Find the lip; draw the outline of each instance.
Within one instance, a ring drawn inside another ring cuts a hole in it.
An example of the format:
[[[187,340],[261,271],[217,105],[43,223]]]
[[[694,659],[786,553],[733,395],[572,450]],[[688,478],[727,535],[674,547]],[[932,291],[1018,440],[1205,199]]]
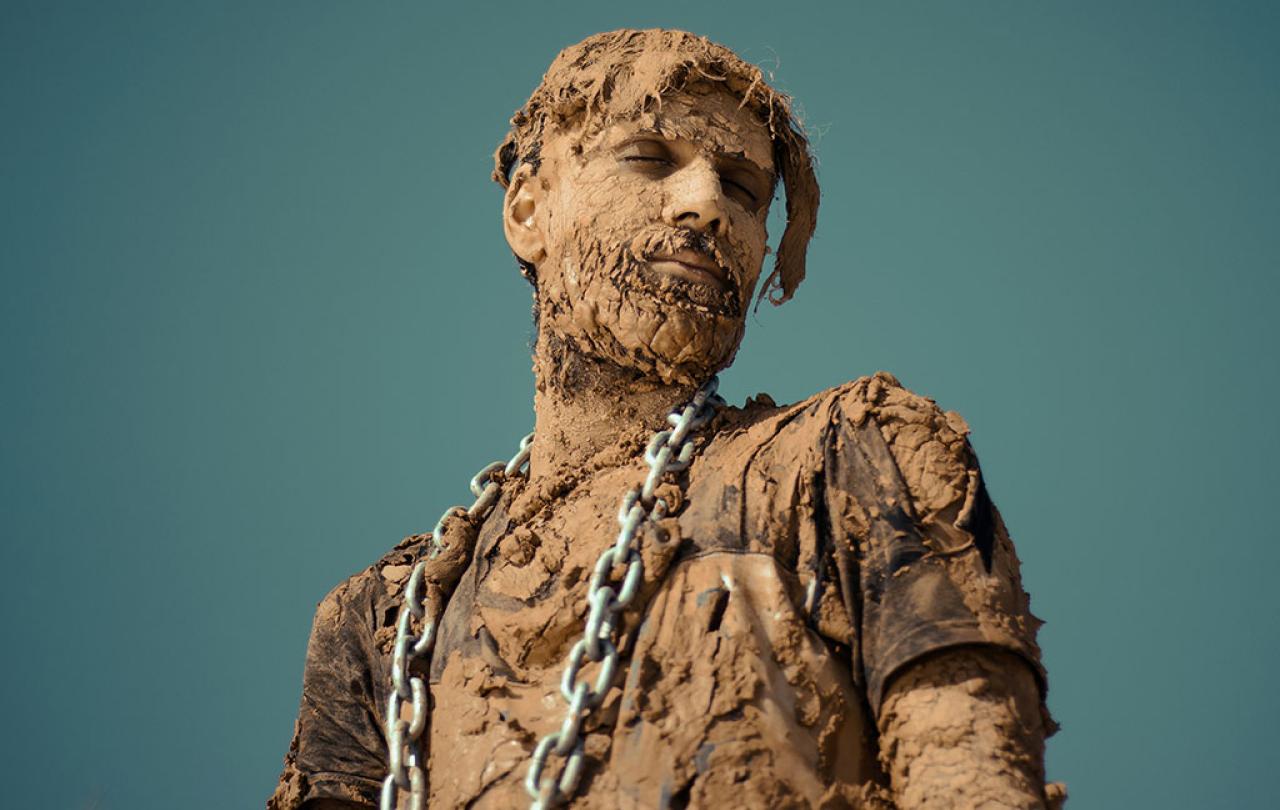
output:
[[[670,254],[655,254],[649,257],[649,264],[652,269],[688,280],[711,285],[723,291],[728,291],[727,272],[705,255],[689,250],[683,250]]]

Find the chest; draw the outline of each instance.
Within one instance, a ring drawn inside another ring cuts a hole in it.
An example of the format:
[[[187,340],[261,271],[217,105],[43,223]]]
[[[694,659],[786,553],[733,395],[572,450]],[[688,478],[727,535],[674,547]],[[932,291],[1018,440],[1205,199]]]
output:
[[[550,505],[523,525],[500,519],[482,533],[471,571],[472,598],[459,594],[461,601],[471,601],[468,634],[480,643],[487,655],[516,674],[562,661],[569,646],[580,636],[589,607],[588,596],[590,582],[602,553],[614,544],[620,529],[618,513],[623,494],[642,478],[642,470],[615,470],[577,488],[570,496]],[[637,537],[636,548],[642,552],[643,579],[648,586],[665,570],[654,554],[665,549],[669,558],[679,543],[679,529],[674,518],[662,522],[665,529],[647,521]],[[625,566],[612,568],[610,580],[621,581]]]
[[[619,506],[624,493],[643,479],[642,469],[613,471],[585,485],[523,525],[496,524],[482,534],[473,566],[474,610],[468,630],[516,671],[558,662],[580,634],[589,608],[588,587],[601,553],[614,544],[619,532]],[[814,567],[820,524],[810,468],[802,464],[746,466],[719,462],[721,455],[712,453],[679,484],[666,484],[660,492],[675,514],[657,523],[645,522],[637,538],[643,564],[643,595],[652,595],[671,566],[679,560],[719,551],[762,553],[774,557],[784,569],[801,573]],[[616,566],[611,579],[619,582],[626,569]],[[646,599],[625,614],[632,619]]]

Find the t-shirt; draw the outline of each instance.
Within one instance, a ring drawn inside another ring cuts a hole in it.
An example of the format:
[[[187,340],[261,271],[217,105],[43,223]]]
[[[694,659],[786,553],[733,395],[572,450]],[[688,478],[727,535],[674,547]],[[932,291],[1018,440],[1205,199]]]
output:
[[[645,579],[637,605],[625,612],[619,644],[626,662],[604,702],[582,725],[587,764],[571,808],[889,807],[875,721],[892,675],[929,653],[962,645],[992,645],[1022,655],[1044,686],[1036,633],[1012,544],[983,483],[964,422],[880,372],[783,408],[764,397],[726,410],[695,436],[695,459],[681,483],[660,490],[673,512],[640,533]],[[507,808],[528,805],[523,782],[535,743],[565,718],[559,683],[569,649],[582,634],[588,583],[598,554],[615,541],[620,494],[642,481],[647,468],[640,461],[602,471],[523,523],[509,517],[518,486],[511,483],[480,531],[472,559],[443,613],[429,672],[432,701],[427,772],[431,807]],[[383,717],[390,687],[390,653],[404,580],[428,539],[418,534],[330,593],[318,607],[306,660],[301,708],[282,777],[268,808],[292,810],[315,798],[338,798],[375,807],[386,765]]]

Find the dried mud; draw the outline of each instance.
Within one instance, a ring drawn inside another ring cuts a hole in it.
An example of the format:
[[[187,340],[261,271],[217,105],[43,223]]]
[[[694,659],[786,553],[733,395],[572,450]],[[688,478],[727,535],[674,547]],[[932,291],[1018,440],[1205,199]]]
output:
[[[583,726],[587,758],[584,780],[570,806],[582,808],[884,808],[1053,806],[1065,795],[1058,785],[1043,789],[1043,735],[1054,727],[1044,711],[1044,674],[1011,543],[984,489],[961,420],[880,373],[783,408],[764,397],[724,411],[696,442],[698,456],[687,472],[658,490],[673,512],[639,537],[646,570],[638,605],[626,613],[619,642],[627,667]],[[559,478],[553,453],[527,483],[512,480],[482,528],[456,516],[443,524],[444,553],[430,563],[426,582],[434,593],[451,591],[428,676],[432,703],[428,735],[430,807],[499,808],[526,805],[523,782],[533,745],[562,722],[560,679],[569,648],[582,631],[588,578],[597,555],[614,540],[619,495],[644,477],[640,433],[597,451],[575,476]],[[374,566],[335,589],[316,612],[295,739],[271,809],[292,810],[324,798],[371,807],[385,770],[382,731],[395,619],[408,570],[431,541],[420,535],[408,538]],[[654,407],[672,392],[652,388],[641,400]]]
[[[996,807],[1000,808],[1059,807],[1066,797],[1062,785],[1045,786],[1043,763],[1045,729],[1040,710],[1039,691],[1030,671],[1004,652],[974,648],[958,650],[922,661],[896,678],[888,691],[880,719],[882,766],[890,773],[896,804],[904,808]]]
[[[806,135],[788,97],[770,86],[760,68],[743,61],[732,51],[705,38],[681,31],[657,29],[637,30],[623,29],[592,36],[560,52],[525,105],[512,116],[510,131],[495,153],[494,179],[505,186],[519,163],[538,169],[548,128],[568,128],[585,121],[601,127],[659,109],[669,98],[693,83],[718,83],[766,127],[786,190],[787,226],[781,238],[773,271],[760,291],[777,305],[790,298],[804,277],[807,247],[816,225],[820,194]]]
[[[554,127],[545,132],[539,174],[517,173],[517,183],[535,186],[542,258],[537,264],[539,329],[573,343],[578,351],[671,383],[696,384],[730,364],[743,337],[746,316],[767,247],[766,206],[750,207],[723,192],[710,164],[710,155],[740,157],[772,176],[773,166],[769,137],[763,126],[739,111],[737,100],[715,85],[697,85],[666,98],[661,109],[587,133],[580,124],[563,131]],[[615,150],[639,132],[699,144],[700,156],[692,165],[660,183],[642,171],[621,171]],[[709,258],[724,272],[726,289],[655,273],[648,266],[656,255],[670,255],[688,249]],[[718,227],[682,227],[679,215],[686,208],[715,211]]]
[[[975,507],[976,470],[960,419],[907,392],[885,374],[783,410],[766,401],[721,417],[715,438],[701,447],[676,514],[644,534],[644,609],[628,613],[621,642],[630,667],[584,727],[589,764],[575,807],[895,807],[966,806],[1036,807],[1043,805],[1041,699],[1024,638],[1034,620],[993,608],[981,582],[956,577],[991,627],[988,642],[1014,649],[1002,659],[944,649],[921,666],[896,670],[882,710],[857,687],[868,679],[854,650],[884,646],[862,636],[834,552],[820,537],[831,505],[843,502],[823,491],[824,446],[861,421],[873,426],[891,454],[918,522],[946,527],[928,534],[939,555],[981,556],[963,525]],[[643,475],[639,464],[624,463],[595,470],[550,508],[534,493],[512,489],[479,537],[474,559],[443,619],[434,667],[430,765],[432,802],[440,806],[507,807],[526,801],[522,781],[533,744],[560,724],[559,676],[569,647],[582,632],[587,581],[596,556],[613,539],[617,496]],[[912,767],[943,775],[930,781],[909,779]],[[908,665],[927,654],[923,647],[909,654]],[[1021,621],[1020,637],[1005,633]],[[969,755],[976,767],[957,769]]]

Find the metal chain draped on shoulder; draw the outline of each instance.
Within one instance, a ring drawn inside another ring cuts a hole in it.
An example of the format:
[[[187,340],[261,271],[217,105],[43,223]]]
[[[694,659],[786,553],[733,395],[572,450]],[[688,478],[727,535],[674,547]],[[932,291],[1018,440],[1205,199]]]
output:
[[[532,801],[531,810],[546,810],[569,800],[578,786],[584,762],[584,744],[579,732],[587,714],[601,705],[619,669],[619,655],[614,636],[620,624],[618,615],[635,601],[643,576],[643,561],[634,540],[645,520],[658,521],[667,515],[668,504],[654,493],[664,474],[685,470],[691,462],[694,448],[688,436],[708,423],[724,402],[716,393],[719,379],[712,377],[683,409],[667,416],[671,427],[655,433],[646,447],[644,458],[650,469],[644,483],[625,492],[618,515],[620,530],[616,541],[598,557],[587,591],[588,612],[582,636],[571,649],[559,689],[567,705],[561,728],[541,738],[531,757],[524,785]],[[577,679],[586,660],[600,664],[594,683]],[[551,755],[565,758],[558,777],[544,773]],[[627,566],[619,585],[611,584],[610,575],[617,565]]]
[[[436,623],[444,608],[443,600],[430,598],[424,575],[428,564],[442,553],[442,528],[445,520],[453,516],[464,516],[476,525],[483,521],[493,509],[501,492],[501,483],[493,477],[501,471],[503,479],[522,473],[529,459],[533,437],[531,432],[521,440],[518,452],[507,462],[496,461],[483,468],[471,479],[470,488],[475,500],[469,509],[457,505],[446,510],[431,533],[432,548],[426,559],[418,560],[405,587],[404,600],[398,615],[392,661],[392,689],[389,697],[384,727],[388,748],[388,774],[383,781],[379,810],[395,810],[398,789],[409,791],[409,810],[424,810],[426,798],[426,780],[424,754],[420,740],[426,725],[429,706],[428,685],[422,678],[411,673],[410,666],[417,661],[428,661],[435,640]],[[422,634],[415,638],[411,630],[411,617],[422,623]],[[406,721],[400,717],[402,706],[407,703],[412,707],[411,719]]]

